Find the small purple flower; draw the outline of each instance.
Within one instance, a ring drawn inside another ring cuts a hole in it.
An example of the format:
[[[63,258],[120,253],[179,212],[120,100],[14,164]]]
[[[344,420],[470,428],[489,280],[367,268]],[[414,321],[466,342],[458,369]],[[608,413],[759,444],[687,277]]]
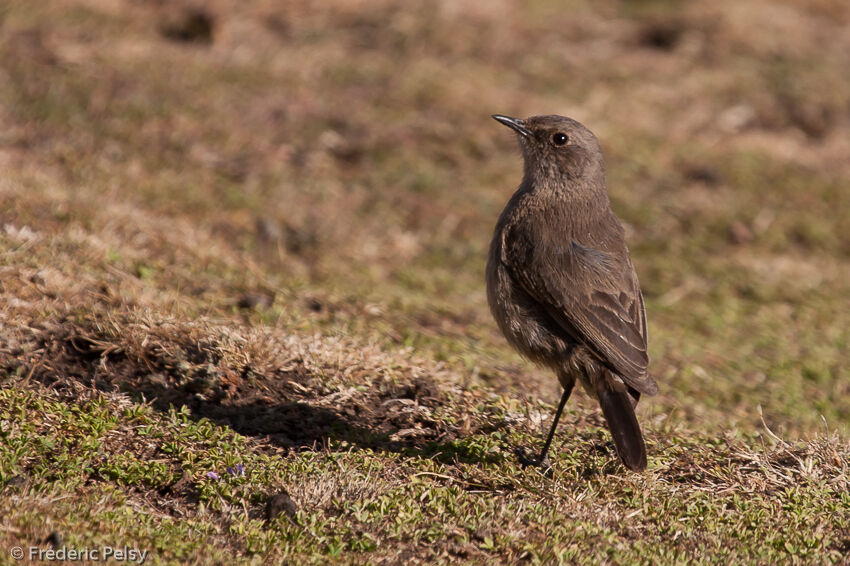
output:
[[[206,473],[206,477],[215,481],[219,480],[220,476],[215,472],[211,471]]]
[[[231,475],[234,476],[238,476],[245,477],[244,467],[242,464],[239,464],[234,467],[229,467],[225,470]]]

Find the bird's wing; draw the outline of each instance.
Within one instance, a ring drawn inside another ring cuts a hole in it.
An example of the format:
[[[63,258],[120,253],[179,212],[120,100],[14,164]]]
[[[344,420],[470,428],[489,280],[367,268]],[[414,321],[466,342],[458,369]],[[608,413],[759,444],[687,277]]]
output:
[[[647,372],[648,365],[646,319],[643,301],[636,275],[626,252],[620,257],[570,241],[566,245],[552,246],[535,245],[523,234],[513,234],[506,240],[502,259],[511,275],[529,295],[539,302],[564,331],[574,339],[586,345],[611,369],[637,390],[648,395],[657,394],[657,386]]]

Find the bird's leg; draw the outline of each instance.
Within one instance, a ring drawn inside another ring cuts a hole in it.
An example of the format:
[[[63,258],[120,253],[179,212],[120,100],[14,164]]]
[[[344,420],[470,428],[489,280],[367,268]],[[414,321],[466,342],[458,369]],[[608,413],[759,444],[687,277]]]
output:
[[[538,460],[541,464],[545,463],[548,467],[548,452],[556,430],[560,417],[567,402],[571,394],[575,382],[571,381],[569,387],[565,387],[551,427],[546,440],[540,456]]]
[[[531,465],[542,469],[545,475],[551,475],[552,471],[548,456],[548,452],[552,441],[562,412],[571,394],[575,381],[570,381],[568,386],[565,387],[551,427],[543,448],[538,458],[532,459],[525,455],[524,452],[518,451],[518,455],[521,465],[524,467]]]

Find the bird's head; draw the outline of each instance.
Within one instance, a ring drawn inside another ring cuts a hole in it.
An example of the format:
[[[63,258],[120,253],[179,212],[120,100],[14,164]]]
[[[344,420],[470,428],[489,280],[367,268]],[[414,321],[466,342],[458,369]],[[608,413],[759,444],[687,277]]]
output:
[[[604,175],[604,164],[601,150],[598,140],[592,132],[576,120],[558,115],[535,116],[524,119],[519,119],[497,114],[491,117],[516,131],[525,162],[526,177],[530,176],[538,182],[561,184],[570,180]]]

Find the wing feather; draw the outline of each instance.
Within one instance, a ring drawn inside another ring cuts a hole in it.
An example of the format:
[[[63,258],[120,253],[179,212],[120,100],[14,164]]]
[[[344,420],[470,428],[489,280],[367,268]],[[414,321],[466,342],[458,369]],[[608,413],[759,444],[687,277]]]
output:
[[[538,255],[527,238],[511,238],[516,245],[509,247],[502,259],[511,275],[524,290],[543,306],[551,318],[572,338],[585,344],[607,365],[638,391],[651,396],[657,393],[657,386],[647,372],[648,362],[645,308],[636,275],[627,254],[619,258],[612,254],[573,242],[553,252],[551,247]]]

